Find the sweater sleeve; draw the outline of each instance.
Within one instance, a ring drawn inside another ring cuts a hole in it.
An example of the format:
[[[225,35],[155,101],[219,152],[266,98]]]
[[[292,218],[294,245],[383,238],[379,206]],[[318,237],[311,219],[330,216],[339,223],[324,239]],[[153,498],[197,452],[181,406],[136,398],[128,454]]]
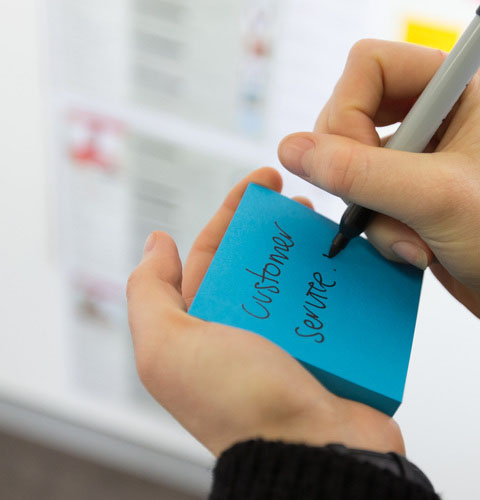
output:
[[[316,499],[321,500],[439,500],[429,482],[420,470],[411,464],[415,471],[418,480],[407,479],[408,474],[396,474],[384,467],[338,451],[335,446],[313,447],[301,444],[288,444],[281,442],[271,442],[258,439],[235,444],[220,456],[215,467],[210,500],[285,500],[289,499],[302,500]]]

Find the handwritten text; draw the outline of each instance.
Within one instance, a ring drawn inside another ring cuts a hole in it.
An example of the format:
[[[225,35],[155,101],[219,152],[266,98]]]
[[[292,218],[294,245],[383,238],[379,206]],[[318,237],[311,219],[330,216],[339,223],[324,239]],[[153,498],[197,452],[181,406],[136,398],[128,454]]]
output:
[[[272,237],[273,245],[273,253],[269,256],[268,261],[259,272],[245,268],[246,271],[259,279],[254,283],[255,293],[250,297],[252,299],[248,305],[242,304],[242,309],[251,316],[258,319],[266,319],[270,317],[270,313],[268,305],[273,302],[273,296],[280,293],[279,283],[283,266],[289,261],[289,253],[291,249],[295,244],[292,237],[278,225],[278,221],[273,222],[279,231],[278,234]]]
[[[301,337],[313,337],[316,343],[322,343],[325,339],[324,335],[322,331],[324,324],[320,319],[319,311],[327,308],[327,295],[328,289],[332,288],[336,285],[335,281],[331,283],[326,283],[320,272],[314,272],[313,277],[314,281],[308,283],[308,288],[303,306],[306,318],[303,321],[303,327],[295,327],[295,333]]]

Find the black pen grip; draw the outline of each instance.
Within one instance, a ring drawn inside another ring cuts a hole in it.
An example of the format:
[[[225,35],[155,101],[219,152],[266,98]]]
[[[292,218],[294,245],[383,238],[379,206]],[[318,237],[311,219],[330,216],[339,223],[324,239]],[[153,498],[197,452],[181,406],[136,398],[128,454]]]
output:
[[[349,205],[344,213],[340,222],[339,232],[350,240],[358,236],[365,231],[375,212],[371,210],[352,203]]]

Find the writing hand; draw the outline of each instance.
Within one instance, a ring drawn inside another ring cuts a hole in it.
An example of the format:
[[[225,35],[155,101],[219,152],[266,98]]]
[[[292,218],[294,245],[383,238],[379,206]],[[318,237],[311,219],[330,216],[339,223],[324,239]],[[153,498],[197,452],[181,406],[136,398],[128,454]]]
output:
[[[415,154],[378,148],[382,143],[375,128],[401,121],[447,55],[440,51],[402,43],[362,40],[352,48],[344,72],[317,121],[314,132],[293,134],[284,139],[279,146],[279,158],[286,168],[321,188],[379,213],[367,230],[368,238],[386,258],[399,261],[404,260],[424,269],[428,266],[447,290],[480,318],[480,75],[476,75],[427,148],[428,153]]]
[[[130,276],[127,289],[129,317],[138,371],[146,388],[187,430],[217,456],[235,442],[257,437],[318,445],[336,442],[348,446],[384,452],[389,451],[404,452],[403,441],[398,426],[391,418],[365,405],[336,397],[328,391],[293,358],[276,345],[254,333],[214,323],[209,323],[188,315],[187,310],[213,257],[234,212],[248,183],[253,182],[278,191],[282,188],[280,175],[274,169],[264,168],[251,174],[232,190],[217,213],[195,241],[183,273],[175,242],[165,233],[155,231],[147,240],[143,260]]]

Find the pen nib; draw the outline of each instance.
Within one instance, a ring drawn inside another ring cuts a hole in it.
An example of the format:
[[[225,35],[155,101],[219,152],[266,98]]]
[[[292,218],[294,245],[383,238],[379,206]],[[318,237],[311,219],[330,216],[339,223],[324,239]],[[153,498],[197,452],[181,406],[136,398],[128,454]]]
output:
[[[349,241],[349,239],[345,237],[342,233],[338,233],[335,237],[330,248],[329,252],[328,257],[331,258],[335,257],[341,250],[345,248]]]

